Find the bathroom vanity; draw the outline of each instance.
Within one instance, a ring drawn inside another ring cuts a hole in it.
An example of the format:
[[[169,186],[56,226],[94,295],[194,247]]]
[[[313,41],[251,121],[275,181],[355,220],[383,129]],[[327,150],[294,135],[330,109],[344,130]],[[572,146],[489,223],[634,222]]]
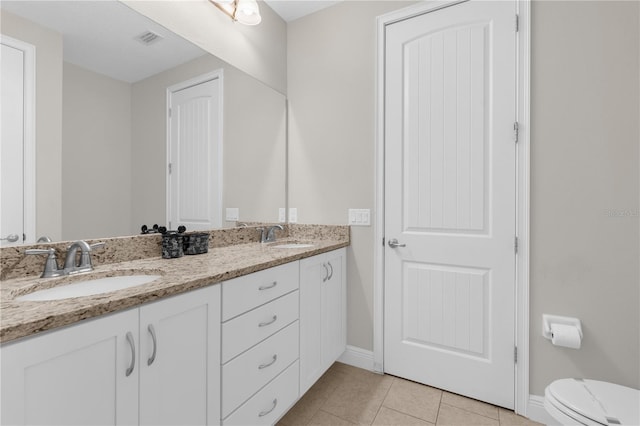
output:
[[[162,275],[159,279],[142,286],[87,297],[45,302],[22,302],[11,299],[42,279],[19,278],[2,281],[2,307],[8,314],[1,350],[2,374],[1,424],[238,424],[274,424],[342,353],[346,346],[346,249],[348,238],[340,240],[305,239],[312,247],[282,249],[258,243],[230,245],[211,249],[207,254],[168,260],[150,258],[98,266],[94,273],[105,274],[127,271],[146,271]],[[24,328],[15,317],[22,310]]]

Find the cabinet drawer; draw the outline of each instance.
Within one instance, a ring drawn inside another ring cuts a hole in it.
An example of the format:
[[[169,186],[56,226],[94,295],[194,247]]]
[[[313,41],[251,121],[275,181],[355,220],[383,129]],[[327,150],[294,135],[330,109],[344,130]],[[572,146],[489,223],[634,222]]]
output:
[[[299,262],[292,262],[287,264],[254,273],[227,281],[222,284],[223,305],[222,306],[222,321],[225,321],[254,308],[292,291],[298,288],[299,274]]]
[[[299,291],[295,291],[230,320],[222,325],[222,363],[225,363],[234,357],[267,338],[299,318]]]
[[[234,410],[256,392],[275,377],[298,358],[299,347],[298,339],[299,327],[298,320],[269,338],[229,362],[222,367],[222,418],[226,417]]]
[[[275,423],[298,398],[298,363],[297,361],[291,365],[282,373],[255,395],[241,406],[231,415],[223,421],[223,425],[271,425]]]

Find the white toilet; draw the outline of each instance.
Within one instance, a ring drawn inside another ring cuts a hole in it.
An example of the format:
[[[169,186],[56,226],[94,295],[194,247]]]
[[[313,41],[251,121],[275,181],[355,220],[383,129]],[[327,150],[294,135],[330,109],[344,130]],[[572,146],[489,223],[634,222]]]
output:
[[[583,379],[561,379],[553,382],[545,390],[545,397],[544,406],[548,413],[562,425],[640,425],[640,390],[630,388],[623,386],[600,381]]]

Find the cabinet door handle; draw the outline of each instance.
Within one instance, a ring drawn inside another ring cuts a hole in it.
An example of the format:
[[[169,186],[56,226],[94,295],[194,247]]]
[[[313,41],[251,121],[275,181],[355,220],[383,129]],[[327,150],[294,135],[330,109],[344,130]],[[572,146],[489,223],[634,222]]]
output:
[[[277,319],[277,315],[274,315],[271,320],[270,320],[266,322],[262,322],[258,324],[258,327],[264,327],[274,323]]]
[[[261,286],[257,289],[260,291],[267,290],[273,288],[277,285],[277,281],[275,281],[268,285],[262,286]]]
[[[333,268],[330,262],[328,262],[328,263],[330,270],[330,275],[328,276],[328,280],[331,280],[334,272]]]
[[[273,411],[276,407],[278,402],[277,398],[275,399],[274,399],[272,403],[272,407],[270,409],[263,411],[258,414],[258,417],[263,417],[267,415]]]
[[[135,367],[135,361],[136,357],[135,344],[133,336],[131,332],[127,332],[126,335],[126,339],[130,346],[131,352],[131,362],[129,366],[126,371],[126,377],[130,376],[133,371]]]
[[[274,354],[271,361],[265,364],[262,364],[258,366],[258,369],[263,369],[268,367],[272,365],[276,362],[277,358],[277,354]]]
[[[324,262],[322,265],[325,270],[325,275],[323,279],[323,283],[327,281],[329,277],[329,271],[326,264]]]
[[[155,330],[152,324],[148,324],[148,331],[150,334],[152,338],[153,346],[153,350],[151,355],[148,359],[147,362],[148,366],[153,365],[151,364],[155,361],[157,350],[157,339],[156,335]]]

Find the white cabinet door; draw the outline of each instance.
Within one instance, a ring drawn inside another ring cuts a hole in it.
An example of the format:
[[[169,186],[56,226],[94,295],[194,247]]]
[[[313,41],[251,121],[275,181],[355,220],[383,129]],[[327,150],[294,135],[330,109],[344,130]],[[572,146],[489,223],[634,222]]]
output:
[[[323,285],[322,298],[322,364],[324,369],[328,368],[344,353],[346,346],[346,271],[345,263],[346,261],[345,250],[329,253],[325,258],[325,262],[329,270],[329,274]]]
[[[140,362],[140,423],[144,425],[199,425],[218,424],[220,417],[220,286],[214,285],[163,300],[140,308],[140,335],[141,339]]]
[[[135,350],[138,340],[138,310],[130,310],[47,333],[24,340],[3,345],[0,349],[2,382],[1,387],[1,423],[14,425],[31,424],[66,425],[126,425],[138,423],[138,377],[139,367]]]
[[[300,395],[304,394],[346,349],[346,254],[345,249],[340,249],[332,252],[301,260],[300,265]]]
[[[322,329],[321,322],[321,304],[323,279],[326,275],[323,259],[323,255],[308,258],[300,261],[300,355],[300,395],[304,394],[323,373],[321,369],[322,365],[321,338]]]

